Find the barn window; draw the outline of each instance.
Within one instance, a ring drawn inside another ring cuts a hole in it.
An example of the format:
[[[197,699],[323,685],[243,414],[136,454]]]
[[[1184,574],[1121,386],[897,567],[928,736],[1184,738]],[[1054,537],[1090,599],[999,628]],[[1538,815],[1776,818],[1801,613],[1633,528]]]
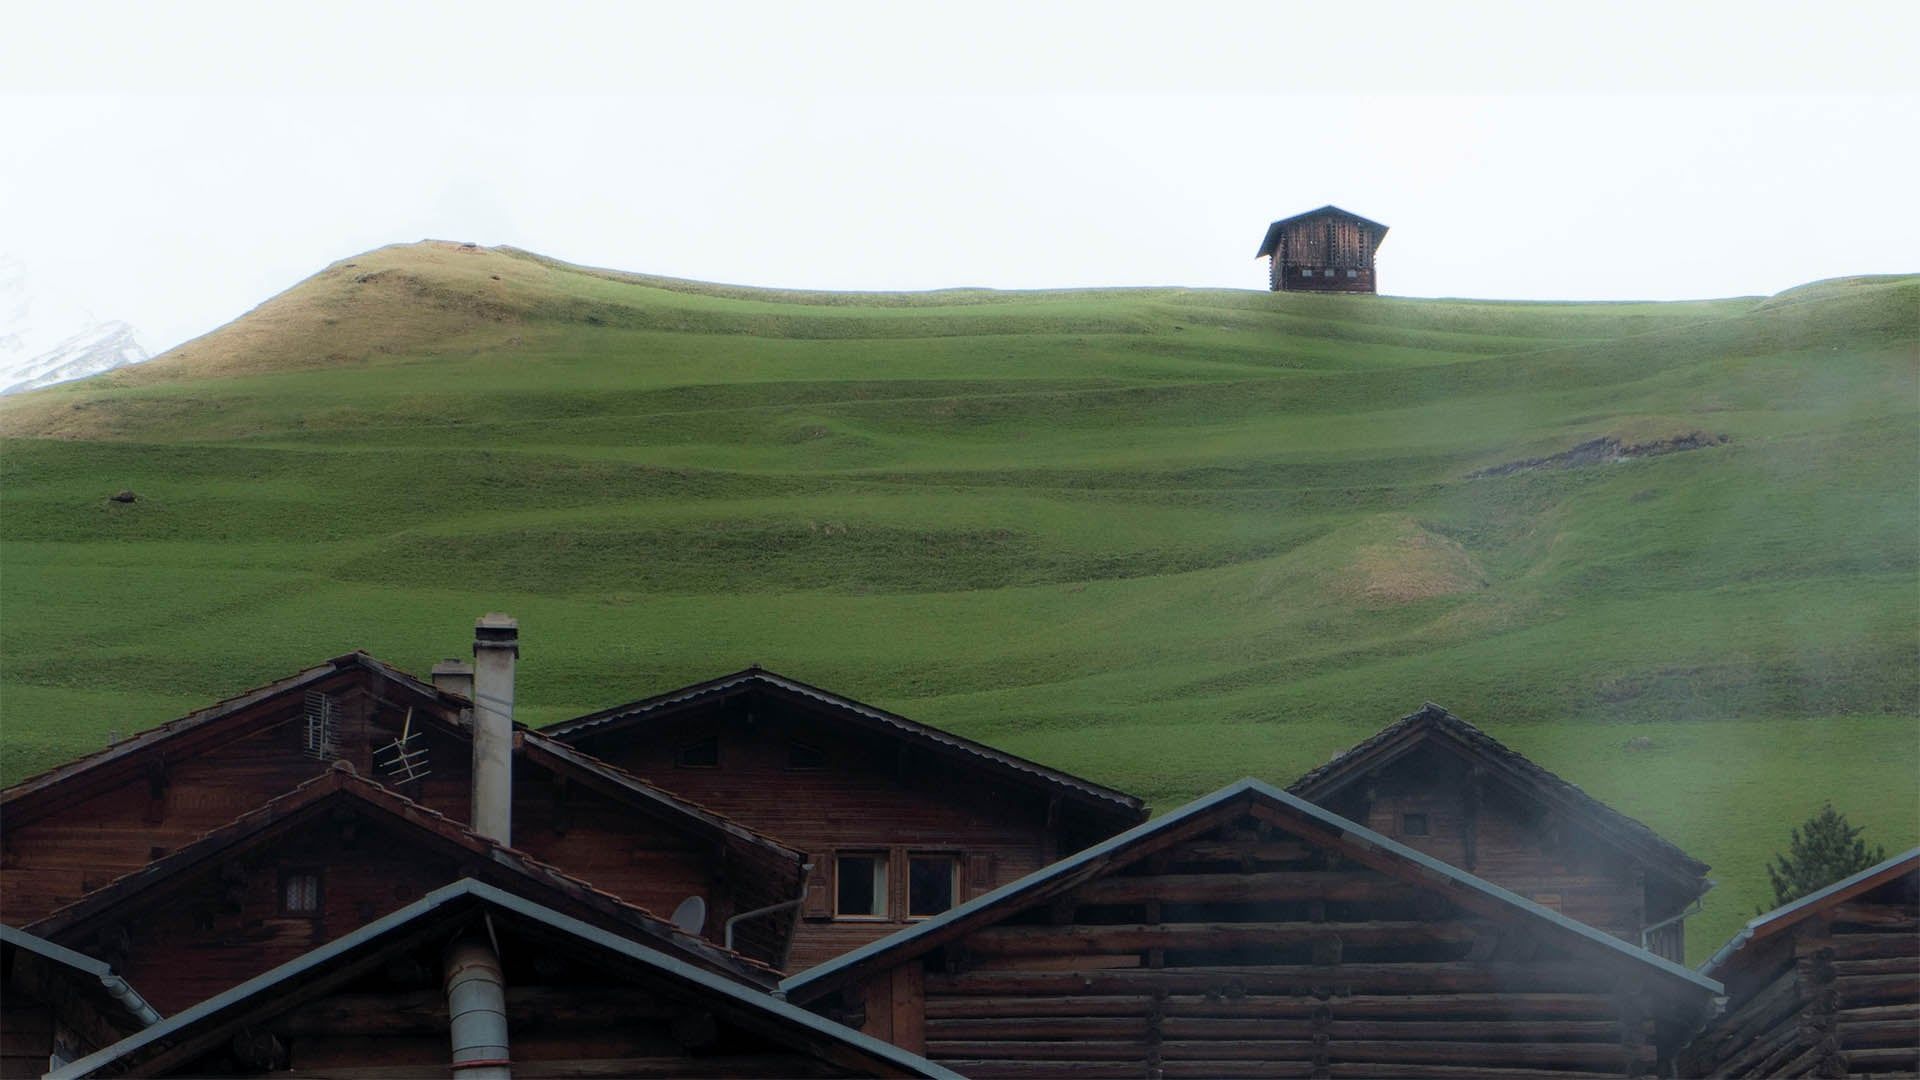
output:
[[[1428,815],[1424,813],[1407,813],[1402,816],[1402,824],[1401,833],[1405,836],[1429,836],[1429,822]]]
[[[1313,277],[1313,270],[1309,268],[1303,268],[1301,271],[1301,276],[1305,278],[1309,278]]]
[[[717,736],[710,736],[706,738],[682,745],[678,750],[676,756],[676,765],[680,767],[693,768],[714,768],[719,766],[719,750]]]
[[[923,918],[939,914],[953,907],[956,890],[959,860],[953,855],[912,855],[909,861],[909,892],[908,917]]]
[[[836,860],[836,916],[843,918],[885,918],[887,914],[887,856],[883,853],[840,854]]]
[[[1357,278],[1359,272],[1355,269],[1348,269],[1346,272],[1346,276],[1350,279]]]
[[[282,914],[293,915],[316,915],[320,913],[321,903],[321,888],[320,875],[314,870],[284,871],[280,878],[280,909]]]
[[[793,741],[788,744],[788,768],[795,770],[814,770],[824,768],[826,764],[824,751],[820,747],[797,741]]]

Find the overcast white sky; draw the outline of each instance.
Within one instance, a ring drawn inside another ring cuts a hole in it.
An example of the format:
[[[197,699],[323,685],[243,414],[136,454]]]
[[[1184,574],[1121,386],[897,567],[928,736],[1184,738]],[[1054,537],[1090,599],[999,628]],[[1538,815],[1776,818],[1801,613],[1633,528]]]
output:
[[[0,253],[24,263],[42,311],[77,304],[134,323],[157,351],[217,326],[331,261],[385,243],[430,237],[512,244],[582,263],[769,286],[891,289],[1165,284],[1262,288],[1265,269],[1252,257],[1268,220],[1333,202],[1393,227],[1379,255],[1383,291],[1415,295],[1591,299],[1760,295],[1824,276],[1920,270],[1920,3],[1296,4],[872,4],[67,4],[0,0]]]

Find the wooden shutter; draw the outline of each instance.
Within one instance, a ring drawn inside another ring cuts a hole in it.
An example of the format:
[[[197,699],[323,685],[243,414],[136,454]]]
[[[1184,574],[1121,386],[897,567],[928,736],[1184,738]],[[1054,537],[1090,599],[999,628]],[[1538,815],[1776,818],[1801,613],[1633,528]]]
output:
[[[963,899],[971,899],[992,890],[995,886],[994,877],[994,856],[990,853],[971,853],[965,856],[964,867]]]
[[[803,917],[809,919],[829,919],[833,916],[832,881],[834,858],[833,852],[822,852],[808,856],[813,868],[808,874],[804,887]]]

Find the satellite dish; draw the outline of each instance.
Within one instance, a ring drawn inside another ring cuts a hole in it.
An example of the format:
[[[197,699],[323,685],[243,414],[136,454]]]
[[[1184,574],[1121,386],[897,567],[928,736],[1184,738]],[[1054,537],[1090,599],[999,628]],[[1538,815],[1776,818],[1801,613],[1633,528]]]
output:
[[[706,918],[706,904],[702,896],[694,895],[681,902],[672,913],[671,922],[679,929],[689,934],[698,935],[702,932]]]

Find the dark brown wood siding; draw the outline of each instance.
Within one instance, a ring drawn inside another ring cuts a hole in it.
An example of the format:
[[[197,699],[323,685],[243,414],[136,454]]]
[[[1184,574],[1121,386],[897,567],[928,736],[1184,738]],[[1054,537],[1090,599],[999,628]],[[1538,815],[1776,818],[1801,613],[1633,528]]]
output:
[[[1124,864],[891,967],[869,972],[810,1005],[972,1077],[1201,1077],[1487,1075],[1654,1075],[1686,1029],[1660,1020],[1661,1000],[1636,960],[1600,964],[1557,947],[1526,915],[1506,923],[1464,909],[1422,880],[1392,876],[1343,856],[1321,836],[1291,833],[1255,806],[1202,832],[1164,834],[1135,850]]]
[[[1868,1074],[1920,1075],[1920,873],[1909,873],[1885,886],[1822,911],[1778,935],[1746,946],[1716,976],[1726,982],[1727,1007],[1692,1045],[1681,1063],[1682,1075],[1732,1077],[1850,1076]]]
[[[1494,781],[1476,777],[1467,763],[1451,753],[1425,746],[1384,766],[1372,780],[1348,787],[1329,802],[1328,807],[1387,836],[1636,945],[1646,921],[1646,885],[1644,871],[1572,824],[1555,820]],[[1678,933],[1666,939],[1676,950],[1666,958],[1680,961]]]
[[[1270,288],[1276,291],[1357,292],[1370,293],[1377,292],[1374,255],[1382,235],[1373,226],[1339,214],[1319,214],[1291,222],[1282,229],[1270,263]]]
[[[1102,836],[1035,792],[993,782],[887,740],[862,736],[770,702],[706,710],[647,730],[644,738],[625,732],[576,740],[579,747],[680,795],[807,852],[814,864],[810,901],[796,930],[787,970],[799,971],[900,929],[910,921],[904,906],[906,861],[916,853],[952,857],[960,870],[956,899],[964,899],[1016,879]],[[836,853],[882,853],[888,858],[888,913],[879,919],[834,918]],[[717,739],[718,764],[706,768],[678,764],[682,750],[707,739]],[[795,768],[796,747],[805,748],[799,760],[818,763]]]

